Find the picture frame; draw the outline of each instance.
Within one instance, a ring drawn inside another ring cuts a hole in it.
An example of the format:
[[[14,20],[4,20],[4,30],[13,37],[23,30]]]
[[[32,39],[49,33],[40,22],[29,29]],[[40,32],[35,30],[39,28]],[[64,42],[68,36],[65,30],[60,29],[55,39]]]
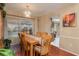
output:
[[[63,27],[75,27],[76,25],[76,15],[74,11],[73,13],[71,13],[64,15],[63,20]]]

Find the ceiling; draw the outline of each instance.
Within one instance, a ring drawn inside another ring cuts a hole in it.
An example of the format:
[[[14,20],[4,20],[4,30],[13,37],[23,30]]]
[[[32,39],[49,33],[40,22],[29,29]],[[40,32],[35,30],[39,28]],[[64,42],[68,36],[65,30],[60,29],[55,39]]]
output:
[[[28,4],[29,6],[30,11],[31,9],[32,15],[33,16],[40,16],[50,12],[54,13],[54,14],[59,12],[65,8],[69,6],[73,5],[75,4],[69,3],[71,4],[65,3],[30,3]],[[21,14],[22,15],[24,15],[24,11],[28,8],[26,8],[27,3],[7,3],[5,8],[8,13],[10,11]]]

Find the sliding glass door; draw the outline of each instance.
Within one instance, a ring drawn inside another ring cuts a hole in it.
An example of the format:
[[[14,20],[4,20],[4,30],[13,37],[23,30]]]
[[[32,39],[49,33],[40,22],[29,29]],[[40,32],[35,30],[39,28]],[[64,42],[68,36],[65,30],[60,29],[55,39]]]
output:
[[[30,31],[30,34],[32,34],[33,25],[31,20],[26,19],[24,18],[12,17],[8,17],[6,18],[7,22],[6,20],[7,25],[6,23],[7,27],[7,30],[6,28],[5,33],[7,33],[7,38],[11,40],[12,41],[11,45],[19,44],[19,42],[18,33],[24,31]],[[6,36],[6,35],[5,34],[5,36]]]

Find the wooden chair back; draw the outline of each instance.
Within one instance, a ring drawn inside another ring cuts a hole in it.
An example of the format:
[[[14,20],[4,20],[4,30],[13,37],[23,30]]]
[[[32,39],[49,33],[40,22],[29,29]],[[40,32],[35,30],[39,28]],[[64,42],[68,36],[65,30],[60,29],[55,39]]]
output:
[[[50,35],[45,35],[42,37],[44,41],[41,51],[41,55],[43,55],[49,52],[50,45],[52,38],[52,36]]]
[[[21,49],[23,44],[22,40],[21,33],[18,33],[19,39],[20,39],[20,43]]]
[[[43,36],[41,35],[47,35],[49,33],[45,32],[38,32],[37,31],[36,36],[41,37]]]
[[[27,38],[25,33],[21,33],[23,34],[21,35],[24,48],[26,51],[28,48],[27,41],[26,40]]]
[[[49,34],[45,35],[42,35],[41,39],[42,37],[42,41],[41,46],[36,46],[35,48],[38,53],[40,53],[40,55],[45,55],[49,52],[50,44],[52,40],[52,35],[47,35]],[[39,47],[39,48],[38,49],[38,47]],[[40,51],[39,52],[39,50],[40,50]]]

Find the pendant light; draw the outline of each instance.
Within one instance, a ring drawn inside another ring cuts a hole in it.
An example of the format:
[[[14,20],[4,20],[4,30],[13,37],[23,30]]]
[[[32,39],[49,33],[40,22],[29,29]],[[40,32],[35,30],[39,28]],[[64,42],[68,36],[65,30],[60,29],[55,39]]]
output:
[[[26,7],[27,9],[24,13],[26,17],[31,17],[31,12],[28,5]]]

